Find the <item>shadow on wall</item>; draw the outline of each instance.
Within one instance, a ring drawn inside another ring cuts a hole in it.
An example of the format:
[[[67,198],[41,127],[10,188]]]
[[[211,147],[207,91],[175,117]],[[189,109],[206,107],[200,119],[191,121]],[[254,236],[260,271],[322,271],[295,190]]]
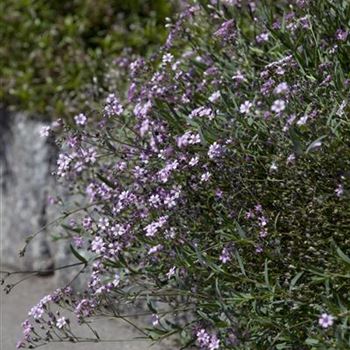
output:
[[[64,196],[64,190],[58,185],[51,174],[55,167],[57,152],[55,145],[46,138],[40,136],[40,130],[45,124],[37,120],[32,119],[23,113],[12,113],[1,107],[0,112],[0,149],[1,217],[0,260],[1,265],[14,270],[48,270],[68,264],[74,260],[70,253],[68,241],[63,240],[52,242],[51,233],[58,233],[59,228],[47,224],[60,216],[60,210],[49,204],[48,197],[49,193],[59,193]],[[24,257],[19,257],[19,253],[23,248],[27,237],[40,230],[46,226],[27,247]],[[74,271],[63,270],[55,275],[64,282],[68,282]]]

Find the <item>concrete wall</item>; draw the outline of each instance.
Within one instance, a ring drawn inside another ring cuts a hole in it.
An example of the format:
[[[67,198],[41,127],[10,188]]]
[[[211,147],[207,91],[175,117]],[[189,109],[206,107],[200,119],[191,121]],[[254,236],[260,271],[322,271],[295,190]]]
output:
[[[39,132],[44,125],[41,121],[33,119],[20,113],[10,113],[2,108],[0,112],[0,214],[1,221],[0,226],[0,259],[1,269],[8,268],[18,270],[44,270],[65,265],[77,260],[70,254],[69,243],[65,239],[57,242],[52,242],[52,234],[60,233],[60,227],[49,226],[40,233],[29,245],[23,257],[19,257],[19,252],[24,246],[26,237],[36,232],[59,216],[62,209],[54,207],[48,200],[48,195],[59,192],[62,196],[63,189],[58,185],[51,174],[55,169],[57,150],[54,145],[49,139],[41,137]],[[61,279],[63,283],[68,282],[76,270],[70,269],[56,273],[57,278]]]

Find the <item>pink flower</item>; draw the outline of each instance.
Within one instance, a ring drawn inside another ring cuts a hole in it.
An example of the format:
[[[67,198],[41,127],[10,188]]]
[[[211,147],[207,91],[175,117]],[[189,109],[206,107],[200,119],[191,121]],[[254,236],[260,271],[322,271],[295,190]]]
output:
[[[285,82],[281,82],[283,83],[278,84],[276,88],[274,89],[274,93],[277,94],[284,94],[288,92],[289,88],[288,84]]]
[[[208,153],[208,157],[211,159],[214,159],[220,157],[225,150],[224,146],[222,146],[216,142],[215,142],[211,145],[210,145]]]
[[[337,40],[342,41],[346,41],[346,40],[348,36],[348,32],[346,30],[338,29],[336,32],[335,36]]]
[[[320,317],[318,321],[319,325],[323,328],[328,328],[333,325],[334,321],[334,317],[333,316],[326,313],[323,313]]]
[[[153,314],[152,317],[152,324],[153,326],[157,326],[159,323],[159,316],[157,314]]]
[[[36,320],[40,319],[43,316],[44,312],[43,305],[44,304],[40,303],[39,304],[31,308],[30,313],[29,311],[28,315],[33,317]]]
[[[97,236],[92,242],[91,245],[91,250],[97,253],[98,254],[104,253],[106,249],[105,246],[104,242],[102,238]]]
[[[272,105],[271,110],[276,113],[279,113],[285,110],[286,106],[286,104],[284,100],[275,100]]]
[[[231,259],[230,255],[230,250],[228,248],[224,248],[221,253],[220,258],[219,256],[220,261],[224,264],[230,261]]]
[[[209,98],[209,101],[213,103],[217,101],[221,96],[220,91],[218,91],[214,92]]]
[[[205,329],[202,329],[198,331],[196,335],[197,336],[197,340],[201,347],[202,346],[208,346],[210,341],[210,336],[206,331]]]
[[[342,184],[339,184],[336,189],[335,192],[337,197],[341,197],[342,196],[344,192],[344,188]]]
[[[210,177],[211,177],[211,173],[209,172],[205,172],[207,173],[202,174],[201,178],[201,182],[205,182],[209,181]]]
[[[211,338],[210,343],[208,347],[209,350],[215,350],[219,349],[220,340],[214,335]]]
[[[249,113],[250,109],[251,108],[253,104],[249,101],[245,101],[244,103],[240,105],[240,113],[245,114]]]
[[[112,93],[108,95],[108,96],[106,99],[106,103],[104,108],[104,112],[105,116],[109,117],[112,116],[118,116],[122,114],[124,110],[123,106],[120,104],[118,99],[115,94]]]
[[[24,341],[21,340],[17,342],[16,345],[16,349],[25,348],[26,346]]]

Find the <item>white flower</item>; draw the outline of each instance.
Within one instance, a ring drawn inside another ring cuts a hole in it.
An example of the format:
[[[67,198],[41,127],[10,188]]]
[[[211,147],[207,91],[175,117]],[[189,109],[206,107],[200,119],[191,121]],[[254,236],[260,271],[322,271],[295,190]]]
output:
[[[260,43],[267,42],[269,38],[269,34],[267,33],[262,33],[256,36],[256,38],[257,42]]]
[[[297,121],[297,125],[302,126],[300,125],[305,125],[308,119],[308,115],[305,115],[302,117]]]
[[[191,166],[196,166],[194,165],[198,164],[199,160],[199,157],[197,156],[194,157],[193,156],[189,162],[190,167]]]
[[[279,99],[274,101],[272,106],[271,109],[273,112],[278,113],[279,113],[285,110],[286,104],[284,100],[281,100]]]
[[[80,114],[75,116],[74,119],[77,125],[85,125],[87,121],[87,117],[84,114],[80,113]]]
[[[284,75],[285,71],[282,67],[278,67],[276,70],[276,73],[279,75]]]
[[[104,253],[106,249],[105,246],[104,242],[102,238],[97,236],[92,242],[91,245],[91,250],[97,253],[98,254]]]
[[[41,299],[40,304],[44,305],[45,304],[49,303],[52,299],[51,295],[49,295],[51,294],[47,295]]]
[[[344,193],[344,188],[342,184],[339,184],[336,189],[335,192],[337,196],[337,197],[341,197]]]
[[[338,116],[342,116],[344,114],[344,110],[347,104],[345,100],[343,100],[339,108],[336,113]]]
[[[120,282],[120,276],[117,272],[114,277],[114,281],[113,279],[112,283],[114,287],[118,286],[118,285]]]
[[[211,175],[211,173],[209,172],[205,172],[207,173],[202,174],[201,178],[201,182],[206,182],[210,179]]]
[[[171,65],[172,70],[175,71],[176,71],[181,63],[178,59],[176,62]]]
[[[36,320],[40,319],[43,316],[44,312],[43,305],[40,303],[31,308],[30,313],[29,311],[28,315],[33,317]]]
[[[217,101],[220,97],[221,95],[220,91],[218,91],[214,92],[209,98],[209,101],[213,103]]]
[[[294,153],[293,153],[289,155],[287,159],[287,164],[293,163],[294,162],[296,158]]]
[[[153,314],[152,317],[152,324],[153,326],[157,326],[159,323],[159,316],[157,314]]]
[[[171,268],[170,269],[166,275],[169,280],[172,276],[174,276],[176,272],[176,266],[174,266]]]
[[[162,249],[164,247],[160,244],[157,245],[152,247],[151,247],[148,252],[149,255],[152,254],[156,253]]]
[[[67,323],[65,317],[62,317],[58,319],[56,323],[56,326],[60,329],[62,329],[66,324],[67,326]]]
[[[172,54],[168,53],[164,55],[163,54],[162,60],[163,64],[171,63],[173,61],[174,57]]]
[[[218,350],[220,347],[220,340],[213,336],[212,337],[210,343],[208,347],[209,350]]]
[[[245,114],[249,113],[249,111],[253,104],[249,101],[245,101],[242,105],[241,103],[240,109],[240,113]]]
[[[52,129],[48,126],[45,126],[41,127],[41,128],[39,132],[41,137],[48,137],[51,130]]]
[[[278,170],[278,167],[275,162],[272,162],[271,166],[270,167],[270,171],[274,171]]]
[[[237,82],[245,82],[247,81],[241,71],[238,70],[236,74],[237,75],[232,76],[232,79]]]

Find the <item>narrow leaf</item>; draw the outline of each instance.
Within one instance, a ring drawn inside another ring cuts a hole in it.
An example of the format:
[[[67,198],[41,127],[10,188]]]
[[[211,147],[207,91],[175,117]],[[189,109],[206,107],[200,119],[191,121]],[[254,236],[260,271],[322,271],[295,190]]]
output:
[[[72,245],[70,243],[70,248],[74,256],[80,261],[85,264],[86,267],[88,265],[88,261],[76,251]]]
[[[269,260],[265,259],[264,270],[264,277],[266,286],[270,289],[271,289],[269,278],[268,271],[268,261]]]
[[[244,231],[237,221],[236,222],[237,231],[240,237],[244,239],[247,238],[245,231]]]
[[[336,251],[339,257],[345,262],[350,265],[350,259],[338,246],[336,250]]]
[[[291,281],[289,291],[293,290],[296,284],[297,283],[304,273],[305,272],[299,272]]]
[[[240,255],[238,251],[236,249],[235,254],[236,258],[239,264],[241,271],[243,274],[244,275],[246,276],[246,272],[244,266]]]
[[[322,142],[321,141],[327,136],[324,136],[326,135],[322,136],[316,140],[314,141],[307,147],[306,152],[307,153],[314,149],[315,149],[321,146],[322,144]]]

